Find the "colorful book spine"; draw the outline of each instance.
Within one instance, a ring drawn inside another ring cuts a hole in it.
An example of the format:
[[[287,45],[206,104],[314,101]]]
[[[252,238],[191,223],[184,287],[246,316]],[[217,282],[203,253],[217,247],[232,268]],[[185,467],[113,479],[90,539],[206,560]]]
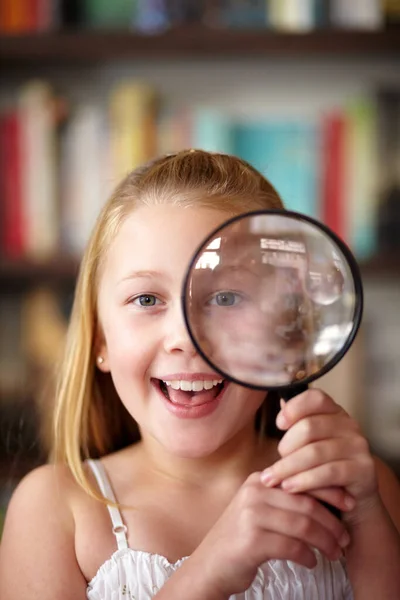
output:
[[[283,200],[287,208],[316,217],[318,209],[318,191],[317,187],[318,175],[318,131],[315,123],[303,121],[264,121],[258,122],[239,123],[235,129],[235,153],[246,160],[264,174],[276,188]]]
[[[322,135],[321,148],[322,163],[321,168],[320,216],[322,221],[336,233],[343,241],[348,241],[349,236],[346,203],[346,170],[348,166],[345,153],[346,145],[346,118],[342,111],[335,111],[323,116],[321,128]]]
[[[212,152],[219,152],[229,154],[233,153],[234,149],[234,140],[233,135],[232,120],[220,110],[209,107],[199,107],[191,110],[191,147],[201,149]]]
[[[271,23],[276,30],[283,30],[297,32],[305,32],[313,30],[316,25],[316,0],[270,0],[269,5],[271,16]]]
[[[349,228],[349,244],[359,260],[365,260],[369,258],[375,253],[377,247],[376,220],[378,203],[379,181],[378,164],[379,166],[377,115],[376,104],[371,100],[363,98],[351,103],[346,111],[347,124],[346,149],[347,178],[347,208]]]
[[[94,28],[118,28],[125,29],[130,26],[136,13],[138,0],[84,0],[82,9],[83,15],[83,19],[88,26]]]
[[[158,106],[156,93],[152,86],[141,82],[125,80],[111,90],[109,108],[111,166],[112,180],[116,184],[132,170],[155,156],[157,147],[157,116]]]
[[[62,137],[60,162],[61,226],[61,233],[63,250],[77,256],[81,255],[87,242],[98,215],[111,190],[108,149],[108,134],[104,111],[97,104],[86,103],[75,108],[71,114]]]
[[[331,0],[331,22],[334,27],[352,29],[359,29],[374,30],[382,28],[384,20],[383,4],[381,0]]]
[[[223,27],[235,29],[253,29],[266,28],[268,25],[268,5],[266,0],[225,0],[227,1],[217,3],[218,7],[215,19],[215,24]]]
[[[19,95],[18,102],[21,130],[21,182],[24,212],[26,252],[31,256],[40,259],[51,257],[57,249],[59,240],[58,186],[57,177],[58,168],[57,149],[57,139],[55,121],[55,103],[52,89],[46,82],[38,81],[31,81],[24,86]]]
[[[11,110],[2,114],[0,122],[0,133],[1,197],[1,238],[0,242],[2,254],[11,259],[17,259],[23,257],[25,250],[25,225],[23,203],[23,195],[21,181],[22,155],[21,138],[21,125],[18,110]]]

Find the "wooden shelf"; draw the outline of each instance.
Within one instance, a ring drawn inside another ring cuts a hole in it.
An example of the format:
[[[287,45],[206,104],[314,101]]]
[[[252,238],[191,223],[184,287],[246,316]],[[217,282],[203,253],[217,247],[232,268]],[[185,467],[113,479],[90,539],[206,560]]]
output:
[[[361,272],[364,277],[375,277],[394,278],[400,279],[400,251],[396,255],[395,251],[390,255],[378,255],[365,262],[360,265]]]
[[[24,66],[63,63],[79,64],[100,61],[122,59],[158,59],[171,58],[188,59],[199,58],[215,60],[216,58],[277,57],[303,58],[307,55],[322,58],[333,56],[359,57],[369,61],[372,57],[387,56],[400,57],[400,31],[396,28],[374,32],[368,31],[338,30],[318,30],[306,34],[273,32],[269,30],[246,30],[216,29],[199,26],[176,27],[158,35],[146,35],[128,31],[76,30],[16,36],[0,36],[0,63],[3,67],[20,65]]]
[[[0,289],[3,290],[17,286],[23,287],[43,283],[49,283],[57,285],[62,285],[73,286],[77,276],[79,268],[79,261],[71,258],[59,257],[47,262],[36,262],[28,260],[12,261],[7,261],[0,258]],[[377,256],[365,262],[360,262],[360,268],[362,275],[366,277],[374,276],[389,276],[395,278],[400,278],[400,252],[399,255]]]
[[[78,273],[79,266],[79,262],[73,258],[61,257],[54,257],[51,261],[43,262],[34,261],[26,259],[16,261],[0,259],[0,289],[24,287],[34,284],[43,283],[66,286],[73,286]]]

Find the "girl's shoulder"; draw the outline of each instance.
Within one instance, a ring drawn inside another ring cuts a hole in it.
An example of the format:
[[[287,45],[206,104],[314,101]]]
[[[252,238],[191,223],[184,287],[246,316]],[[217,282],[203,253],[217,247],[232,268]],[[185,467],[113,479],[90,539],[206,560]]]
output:
[[[7,508],[4,531],[6,535],[8,528],[15,528],[17,523],[25,522],[29,517],[36,523],[42,523],[42,528],[50,528],[54,534],[58,532],[64,536],[73,538],[75,529],[74,522],[73,505],[81,491],[70,470],[66,465],[58,464],[45,464],[34,469],[25,475],[14,490]]]
[[[7,512],[18,510],[19,505],[22,507],[27,501],[32,506],[33,504],[38,512],[52,506],[58,515],[64,517],[63,522],[67,523],[70,510],[70,505],[69,501],[74,492],[76,493],[77,485],[68,467],[60,464],[45,464],[34,469],[25,476],[18,484],[12,496]]]
[[[49,597],[80,598],[85,582],[76,564],[74,541],[75,528],[72,507],[73,498],[77,493],[77,486],[68,468],[61,465],[45,465],[35,469],[23,478],[13,493],[7,509],[1,545],[0,576],[0,597],[11,597],[11,592],[17,580],[20,596],[40,597],[44,599]],[[67,595],[65,589],[69,590]]]

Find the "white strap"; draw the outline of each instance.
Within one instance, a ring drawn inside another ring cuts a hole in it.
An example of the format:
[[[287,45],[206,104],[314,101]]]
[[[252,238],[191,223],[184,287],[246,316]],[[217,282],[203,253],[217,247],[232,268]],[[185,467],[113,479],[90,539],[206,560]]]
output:
[[[104,497],[111,502],[116,503],[116,501],[110,482],[103,465],[100,460],[96,460],[88,459],[87,462],[95,477],[100,490]],[[124,523],[119,509],[115,506],[107,505],[108,510],[110,515],[113,527],[113,532],[116,538],[118,549],[123,549],[128,548],[128,544],[126,535],[127,531],[127,527]]]

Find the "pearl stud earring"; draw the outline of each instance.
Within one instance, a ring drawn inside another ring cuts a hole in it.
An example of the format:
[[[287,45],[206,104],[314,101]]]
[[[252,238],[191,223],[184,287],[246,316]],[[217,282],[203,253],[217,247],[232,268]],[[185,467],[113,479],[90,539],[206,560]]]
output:
[[[97,359],[97,363],[100,365],[104,363],[104,358],[102,356],[98,356]]]

